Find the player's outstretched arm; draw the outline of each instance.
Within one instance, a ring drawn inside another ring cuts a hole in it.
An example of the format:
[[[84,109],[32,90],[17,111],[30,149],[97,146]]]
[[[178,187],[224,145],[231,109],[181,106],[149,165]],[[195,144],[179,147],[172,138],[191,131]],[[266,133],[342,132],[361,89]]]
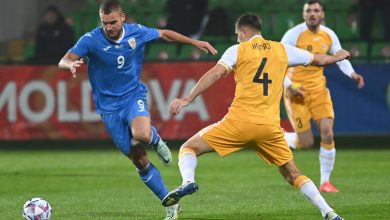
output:
[[[324,66],[336,63],[337,62],[341,61],[350,57],[350,53],[348,51],[341,49],[343,50],[340,50],[335,54],[333,56],[329,55],[318,54],[314,54],[313,60],[311,64],[311,65],[320,66]]]
[[[66,53],[62,59],[60,61],[58,65],[60,69],[71,71],[73,78],[77,77],[76,76],[76,70],[84,63],[83,59],[80,59],[76,54],[70,53]]]
[[[187,44],[191,44],[194,46],[207,53],[209,52],[214,55],[218,54],[217,53],[217,50],[210,44],[208,42],[202,41],[197,40],[189,38],[181,34],[174,31],[163,29],[164,30],[159,30],[160,32],[160,38],[161,38],[166,41],[173,42],[177,42]]]
[[[181,109],[191,103],[197,96],[201,94],[223,76],[225,76],[229,73],[227,69],[223,65],[219,64],[218,64],[212,68],[202,76],[194,87],[193,87],[188,95],[182,98],[177,99],[179,98],[173,100],[170,105],[169,108],[170,113],[175,115],[179,113]]]
[[[313,54],[307,51],[287,44],[283,44],[286,50],[288,59],[288,67],[292,67],[300,65],[308,66],[309,65],[320,66],[324,66],[335,63],[342,60],[347,59],[350,57],[350,53],[347,51],[342,49],[333,55]]]

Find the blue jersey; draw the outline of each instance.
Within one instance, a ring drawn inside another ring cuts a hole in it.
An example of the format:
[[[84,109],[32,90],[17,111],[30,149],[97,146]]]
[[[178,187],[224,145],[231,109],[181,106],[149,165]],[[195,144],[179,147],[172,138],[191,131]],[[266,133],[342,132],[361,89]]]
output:
[[[67,52],[73,53],[81,57],[88,56],[88,72],[89,78],[92,88],[96,111],[101,114],[115,112],[119,110],[129,102],[135,99],[141,93],[144,95],[147,91],[146,86],[141,83],[140,78],[144,56],[145,43],[159,39],[159,30],[152,28],[148,28],[139,24],[129,24],[125,23],[123,26],[123,37],[115,42],[108,39],[104,33],[102,27],[99,27],[81,37],[74,47]]]

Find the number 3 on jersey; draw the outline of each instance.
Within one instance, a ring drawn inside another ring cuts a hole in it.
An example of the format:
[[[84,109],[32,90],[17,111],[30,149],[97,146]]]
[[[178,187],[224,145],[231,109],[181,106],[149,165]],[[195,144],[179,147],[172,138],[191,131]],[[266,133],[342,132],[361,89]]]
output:
[[[268,84],[271,84],[272,82],[273,81],[268,78],[268,73],[264,73],[263,75],[263,79],[260,79],[260,77],[264,69],[265,65],[267,61],[267,58],[263,58],[258,70],[257,71],[253,79],[253,82],[256,83],[263,83],[263,94],[264,96],[268,96]]]

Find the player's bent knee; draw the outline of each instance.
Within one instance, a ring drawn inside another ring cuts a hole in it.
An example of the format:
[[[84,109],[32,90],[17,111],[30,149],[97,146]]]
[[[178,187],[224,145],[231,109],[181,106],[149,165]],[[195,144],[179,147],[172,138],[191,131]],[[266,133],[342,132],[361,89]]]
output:
[[[321,136],[333,136],[333,130],[331,126],[325,125],[327,126],[322,126],[320,130]]]
[[[139,141],[144,143],[148,143],[150,139],[150,130],[146,130],[144,131],[138,131],[133,133],[133,138]]]

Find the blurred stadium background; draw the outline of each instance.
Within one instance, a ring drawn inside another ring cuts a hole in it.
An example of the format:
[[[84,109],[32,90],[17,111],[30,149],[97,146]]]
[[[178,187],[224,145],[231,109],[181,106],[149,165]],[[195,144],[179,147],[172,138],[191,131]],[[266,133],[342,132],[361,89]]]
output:
[[[13,1],[7,0],[0,0],[3,11],[1,15],[2,21],[0,36],[1,55],[0,59],[1,63],[21,64],[33,55],[35,45],[33,41],[37,26],[42,20],[42,15],[47,5],[55,5],[63,12],[68,21],[73,27],[76,39],[99,24],[99,17],[97,12],[99,5],[99,0],[69,0],[65,1],[55,0],[32,0],[28,1],[18,0]],[[226,11],[227,20],[231,28],[230,35],[216,35],[203,34],[202,39],[212,42],[218,48],[222,50],[236,41],[233,26],[234,22],[239,15],[245,12],[254,12],[264,19],[262,32],[268,39],[280,40],[286,30],[302,22],[301,10],[304,0],[264,0],[260,1],[242,0],[239,4],[233,0],[208,0],[207,11],[211,12],[221,8]],[[359,0],[324,0],[326,11],[326,24],[336,32],[344,47],[352,51],[353,63],[366,63],[370,61],[377,63],[390,63],[389,43],[384,40],[384,30],[381,19],[381,15],[376,11],[372,27],[372,34],[373,42],[368,42],[360,39],[359,34],[360,22],[359,24],[360,14]],[[123,0],[122,4],[129,20],[152,27],[162,27],[166,23],[167,11],[165,7],[166,0]],[[184,60],[199,59],[203,60],[218,59],[205,55],[199,56],[190,56],[186,48],[178,53],[173,49],[176,46],[154,44],[146,55],[146,60],[151,61],[162,59],[170,61],[179,59]],[[159,50],[165,50],[169,56],[158,57]],[[8,18],[13,18],[11,23]]]
[[[72,26],[76,40],[85,33],[99,25],[98,9],[100,1],[94,0],[35,0],[28,1],[18,0],[0,0],[2,11],[0,15],[0,74],[0,140],[77,140],[104,139],[108,138],[93,108],[89,95],[90,91],[85,68],[76,80],[69,80],[71,75],[56,68],[56,58],[51,65],[42,65],[42,62],[31,62],[36,46],[35,36],[38,26],[43,20],[45,9],[50,5],[57,6],[64,15],[67,23]],[[192,35],[212,43],[220,53],[216,56],[202,53],[187,45],[182,46],[160,42],[150,43],[146,50],[143,80],[150,86],[150,106],[154,122],[164,138],[170,140],[185,139],[201,128],[217,120],[223,116],[232,99],[233,89],[231,78],[226,79],[210,90],[186,112],[175,118],[171,117],[166,110],[170,100],[188,90],[207,68],[211,67],[226,49],[237,41],[234,32],[234,23],[238,16],[245,12],[254,12],[263,18],[263,34],[267,39],[280,40],[286,30],[303,21],[301,13],[304,0],[267,0],[259,1],[243,0],[239,3],[231,0],[208,0],[203,19],[204,27]],[[373,11],[372,36],[370,40],[363,40],[359,32],[362,9],[361,0],[324,0],[326,9],[325,23],[336,32],[344,48],[352,52],[351,60],[357,72],[362,74],[367,82],[364,90],[359,90],[355,87],[354,82],[343,75],[335,65],[325,69],[336,113],[335,132],[336,136],[379,136],[387,138],[390,133],[390,52],[390,44],[385,38],[384,20],[380,13]],[[129,22],[137,22],[148,26],[161,28],[167,24],[168,11],[166,5],[167,0],[123,0],[122,4]],[[287,120],[283,105],[281,105],[282,124],[287,130],[291,129]],[[224,26],[217,32],[218,26]]]
[[[83,68],[76,79],[71,78],[70,73],[58,70],[56,64],[37,65],[28,61],[33,56],[36,46],[34,38],[46,7],[53,4],[60,9],[73,29],[76,39],[99,24],[98,10],[99,0],[0,0],[0,156],[0,195],[7,195],[0,199],[0,204],[9,209],[16,209],[29,197],[46,195],[52,201],[58,198],[58,188],[52,187],[53,192],[46,193],[44,189],[14,183],[32,180],[36,185],[43,176],[33,169],[32,174],[22,177],[25,169],[30,171],[32,165],[25,161],[32,154],[31,163],[39,159],[39,169],[45,170],[45,160],[52,164],[57,164],[52,158],[66,149],[79,150],[85,159],[90,156],[84,150],[106,149],[116,150],[98,116],[94,112],[87,75],[87,69]],[[220,53],[216,56],[204,54],[191,47],[155,42],[147,47],[142,78],[150,88],[150,108],[153,122],[162,136],[174,148],[178,148],[183,141],[202,128],[218,120],[225,114],[234,94],[233,77],[229,77],[220,81],[195,102],[193,106],[176,117],[170,116],[166,109],[172,99],[188,91],[208,68],[212,67],[226,49],[236,42],[233,25],[237,17],[244,12],[255,12],[263,18],[263,37],[279,41],[286,30],[302,22],[302,0],[208,0],[207,15],[210,20],[213,12],[220,13],[217,18],[225,18],[229,29],[225,34],[199,33],[200,39],[211,42]],[[372,26],[372,40],[363,40],[359,33],[362,5],[356,0],[323,0],[326,8],[325,22],[339,37],[343,47],[352,53],[351,61],[356,71],[365,77],[366,85],[362,91],[335,66],[326,67],[326,74],[335,110],[335,139],[338,149],[369,150],[372,163],[379,162],[372,169],[381,169],[386,173],[390,167],[384,156],[389,154],[390,146],[390,42],[385,39],[385,31],[381,16],[376,12]],[[122,5],[129,20],[152,27],[162,28],[166,23],[167,12],[165,8],[166,0],[122,0]],[[390,219],[388,212],[389,198],[376,201],[372,198],[367,202],[378,203],[376,208],[382,212],[376,216],[367,214],[365,218],[351,215],[352,219]],[[362,152],[354,157],[348,150],[337,154],[345,158],[341,166],[345,168],[361,161],[366,153]],[[66,166],[73,163],[66,154],[61,171],[65,178],[73,175],[88,176],[87,172],[77,173],[78,167],[67,170]],[[270,213],[256,219],[282,219],[290,210],[286,207],[281,214]],[[307,158],[314,163],[303,168],[308,171],[312,165],[317,167],[311,171],[314,176],[318,175],[318,162],[312,151]],[[177,167],[167,175],[174,178],[167,182],[170,188],[180,182]],[[388,194],[389,174],[385,174],[379,189]],[[282,126],[287,130],[292,129],[281,104]],[[78,199],[70,201],[62,194],[61,199],[69,203],[54,202],[54,206],[63,208]],[[53,167],[45,181],[54,184],[50,178],[58,177]],[[121,158],[123,174],[128,171],[128,162]],[[350,178],[350,182],[339,182],[342,189],[355,183]],[[359,197],[343,198],[342,202],[360,201]],[[63,218],[73,211],[68,208],[59,212]],[[122,219],[126,215],[114,217],[107,211],[107,219]],[[117,172],[98,167],[92,172]],[[154,219],[160,215],[148,213],[144,219]],[[7,212],[8,219],[16,219],[13,210]],[[41,156],[38,152],[52,152],[52,157]],[[115,162],[120,156],[119,151],[111,156]],[[301,218],[297,216],[290,219],[314,219],[311,215]],[[213,213],[208,213],[206,219],[212,219]],[[249,214],[242,219],[255,219]],[[377,183],[374,178],[368,185]],[[362,210],[366,211],[370,208],[361,206]],[[230,219],[240,219],[235,214]],[[366,175],[360,172],[356,178]],[[126,198],[122,198],[121,202],[126,203]],[[82,220],[92,216],[85,215]],[[124,182],[124,191],[128,186]],[[142,215],[149,210],[142,210]],[[104,160],[100,154],[99,160]],[[77,160],[83,160],[81,155]],[[99,216],[98,208],[95,214]],[[375,162],[375,155],[379,155]],[[279,183],[278,176],[275,181]]]

